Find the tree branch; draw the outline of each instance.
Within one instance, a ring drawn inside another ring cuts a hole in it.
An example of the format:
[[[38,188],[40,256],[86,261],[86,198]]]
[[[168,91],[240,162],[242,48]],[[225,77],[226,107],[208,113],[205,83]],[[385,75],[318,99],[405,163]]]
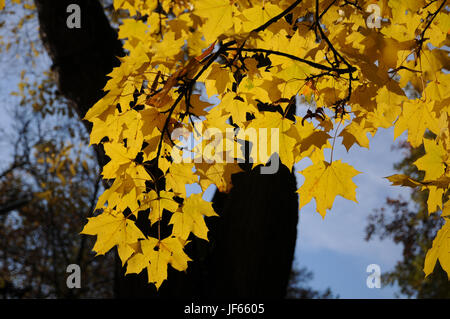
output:
[[[352,73],[352,72],[356,71],[356,68],[351,66],[348,68],[342,69],[330,67],[311,61],[304,59],[298,57],[287,53],[272,50],[255,48],[228,48],[224,51],[238,50],[242,50],[240,51],[247,52],[264,53],[277,55],[286,57],[287,58],[307,64],[313,67],[324,71],[333,72],[340,74]]]
[[[276,16],[269,20],[265,23],[257,28],[251,31],[251,33],[257,33],[264,30],[272,24],[276,22],[280,19],[286,15],[292,10],[299,4],[303,1],[301,0],[297,0],[285,10]]]
[[[14,210],[18,209],[30,203],[32,199],[33,198],[23,198],[0,206],[0,215],[5,215],[9,213]]]

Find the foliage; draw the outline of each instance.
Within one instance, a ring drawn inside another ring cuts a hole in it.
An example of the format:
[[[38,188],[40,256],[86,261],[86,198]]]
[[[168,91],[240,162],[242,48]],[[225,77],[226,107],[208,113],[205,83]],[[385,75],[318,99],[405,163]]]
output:
[[[442,227],[443,219],[437,215],[428,213],[427,204],[428,192],[422,192],[418,189],[413,189],[410,198],[386,198],[386,205],[369,216],[369,223],[366,228],[366,239],[370,240],[377,235],[382,239],[391,237],[395,243],[403,244],[403,254],[393,270],[382,275],[382,279],[385,284],[392,285],[397,284],[400,288],[400,292],[408,297],[427,298],[450,298],[449,292],[450,284],[444,271],[438,263],[433,273],[424,280],[423,275],[423,269],[426,252],[432,247],[433,239],[437,231]],[[412,148],[408,143],[403,143],[399,146],[405,151],[405,158],[394,166],[397,170],[416,179],[423,179],[424,172],[419,171],[413,163],[424,156],[424,147]]]
[[[105,88],[106,95],[87,112],[85,119],[93,123],[90,143],[102,145],[110,160],[103,168],[102,176],[111,186],[100,196],[96,208],[100,214],[89,219],[82,233],[97,236],[96,253],[101,254],[116,246],[129,274],[147,269],[149,281],[159,287],[166,278],[168,265],[183,272],[191,260],[183,251],[191,236],[208,239],[204,217],[216,216],[210,204],[198,194],[188,196],[184,185],[198,183],[203,192],[213,183],[223,192],[232,188],[230,175],[240,170],[239,163],[250,159],[240,148],[243,140],[251,142],[250,158],[254,166],[267,164],[273,153],[277,153],[283,164],[290,167],[304,158],[310,158],[312,165],[304,170],[305,182],[299,189],[301,206],[314,199],[319,213],[324,217],[338,195],[354,201],[356,187],[352,179],[358,172],[348,164],[333,160],[333,152],[338,135],[347,150],[356,146],[370,148],[368,134],[373,136],[379,128],[394,127],[395,138],[408,131],[407,140],[414,148],[424,144],[426,154],[414,164],[426,174],[422,181],[403,175],[393,175],[388,178],[396,185],[419,187],[428,193],[428,213],[442,212],[441,217],[448,217],[449,202],[444,197],[450,182],[447,166],[450,147],[448,118],[449,78],[448,44],[449,12],[445,1],[407,0],[362,1],[316,0],[266,1],[255,3],[242,0],[143,1],[139,0],[114,0],[114,8],[119,11],[128,10],[129,18],[123,19],[118,33],[128,54],[112,72]],[[445,223],[437,235],[425,261],[424,273],[429,276],[438,260],[445,271],[450,274],[449,223]],[[308,103],[308,110],[299,116],[293,113],[299,97]],[[148,214],[148,225],[138,227],[136,221],[144,211]],[[404,90],[411,85],[419,94],[409,98]],[[220,101],[217,106],[206,102],[203,89],[208,98],[217,97]],[[434,132],[436,139],[423,138],[426,132]],[[191,147],[184,140],[197,138],[197,143]]]
[[[304,267],[299,268],[294,268],[291,273],[290,283],[289,284],[286,297],[289,299],[330,299],[339,298],[339,295],[333,295],[329,287],[324,291],[317,291],[308,286],[307,287],[307,283],[313,279],[313,273]]]
[[[0,172],[0,233],[2,239],[0,243],[0,294],[5,298],[40,298],[103,297],[111,296],[113,262],[111,258],[96,259],[89,250],[93,239],[77,235],[86,217],[91,216],[101,185],[96,162],[90,151],[87,154],[79,136],[71,136],[71,131],[82,125],[79,121],[62,116],[53,116],[46,119],[31,107],[36,97],[28,97],[12,119],[14,130],[0,135],[3,141],[8,141],[5,149],[13,149],[12,160],[5,161]],[[83,289],[68,289],[66,285],[66,267],[74,262],[85,269],[82,274]]]

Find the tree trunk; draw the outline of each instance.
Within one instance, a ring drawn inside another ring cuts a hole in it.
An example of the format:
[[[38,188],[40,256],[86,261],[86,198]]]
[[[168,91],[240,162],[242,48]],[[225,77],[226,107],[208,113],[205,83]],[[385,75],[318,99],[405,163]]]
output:
[[[168,279],[157,292],[153,285],[146,284],[147,276],[145,272],[139,275],[124,275],[123,269],[117,274],[116,296],[124,298],[133,297],[156,298],[186,297],[223,298],[254,298],[277,299],[285,297],[293,260],[297,234],[298,212],[298,201],[295,175],[286,166],[280,165],[279,171],[271,175],[261,175],[258,168],[232,175],[233,188],[228,195],[217,191],[213,199],[213,206],[220,217],[207,218],[209,242],[195,238],[187,246],[187,253],[193,260],[189,266],[186,274],[170,269]]]
[[[110,73],[113,68],[120,65],[119,57],[124,56],[121,41],[117,38],[117,33],[111,26],[100,3],[96,0],[35,0],[40,28],[40,35],[44,46],[52,61],[51,68],[57,78],[57,83],[60,93],[68,100],[69,106],[73,108],[81,119],[92,106],[105,95],[103,89],[107,81],[106,75]],[[71,13],[66,12],[70,4],[77,4],[81,10],[81,28],[68,28],[67,21]],[[106,163],[102,147],[94,146],[100,168]],[[91,122],[83,121],[87,130],[91,131]]]
[[[124,271],[117,258],[115,293],[116,297],[147,297],[158,298],[181,297],[252,297],[283,298],[285,295],[295,248],[298,207],[295,177],[287,167],[280,165],[280,170],[274,175],[262,175],[256,170],[235,174],[233,178],[233,188],[229,194],[216,193],[214,197],[214,207],[221,217],[208,218],[210,243],[196,238],[187,247],[187,254],[195,261],[190,263],[186,274],[170,269],[168,279],[157,294],[153,285],[147,284],[146,271],[139,275],[123,275]],[[41,37],[53,63],[52,68],[58,76],[59,90],[69,101],[81,118],[104,94],[102,90],[107,80],[106,76],[119,62],[116,57],[124,55],[121,43],[117,38],[117,34],[110,25],[102,7],[97,0],[35,0],[39,17]],[[81,29],[68,29],[66,22],[69,15],[66,11],[69,4],[78,4],[81,9]],[[97,151],[100,168],[104,163],[104,155],[100,147]],[[90,130],[89,122],[84,124]]]
[[[230,194],[215,193],[214,206],[220,217],[215,219],[212,234],[214,248],[209,268],[212,285],[208,285],[208,294],[219,297],[256,298],[284,298],[285,296],[294,255],[295,246],[297,235],[298,211],[298,200],[295,175],[285,166],[280,164],[280,170],[276,174],[266,175],[261,175],[258,168],[248,172],[238,173],[233,176],[233,188]]]

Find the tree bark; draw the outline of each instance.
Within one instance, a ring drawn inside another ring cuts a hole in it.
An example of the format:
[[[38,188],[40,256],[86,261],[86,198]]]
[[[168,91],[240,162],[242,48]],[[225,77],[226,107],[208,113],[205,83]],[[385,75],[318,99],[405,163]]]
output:
[[[107,76],[113,68],[120,65],[119,57],[124,56],[121,41],[117,38],[117,33],[111,26],[101,4],[96,0],[35,0],[38,13],[41,40],[52,61],[51,68],[57,78],[58,91],[68,100],[69,107],[73,108],[81,120],[92,106],[106,94],[102,89],[107,83]],[[71,13],[66,12],[70,4],[76,4],[81,8],[81,28],[68,28],[67,21]],[[94,146],[100,168],[107,162],[102,147]],[[91,131],[91,123],[87,121],[82,121],[87,130]]]
[[[186,274],[170,269],[167,282],[163,283],[158,293],[152,284],[147,284],[147,276],[145,271],[139,275],[129,275],[125,277],[119,260],[117,259],[115,293],[116,297],[144,297],[159,298],[182,297],[250,297],[283,298],[285,295],[295,248],[298,206],[295,181],[295,177],[289,169],[280,164],[280,170],[274,175],[262,175],[255,170],[233,175],[233,188],[229,194],[216,193],[214,197],[214,207],[221,217],[208,218],[210,242],[194,239],[187,247],[187,253],[194,261],[190,263]],[[110,25],[102,7],[97,0],[35,0],[38,12],[42,40],[53,62],[52,68],[58,76],[58,86],[60,91],[69,101],[82,119],[88,109],[104,96],[102,89],[108,80],[106,76],[119,62],[116,57],[124,55],[121,42],[117,38],[117,34]],[[66,12],[68,4],[78,4],[81,9],[81,29],[68,29],[66,22],[69,13]],[[105,163],[102,151],[98,148],[97,152],[100,168]],[[84,124],[90,130],[89,122]]]
[[[117,57],[124,56],[121,42],[117,37],[117,33],[111,26],[100,3],[96,0],[35,0],[39,18],[41,39],[53,63],[52,68],[58,78],[57,82],[60,91],[72,104],[81,119],[86,113],[104,94],[102,90],[107,81],[106,75],[111,72],[114,67],[121,65]],[[78,4],[81,10],[81,28],[74,28],[70,29],[67,25],[67,19],[70,14],[66,12],[69,4]]]
[[[207,286],[209,295],[220,297],[255,298],[281,298],[285,297],[293,260],[297,234],[298,212],[298,200],[295,175],[286,166],[282,165],[277,173],[263,176],[258,169],[236,174],[231,178],[234,186],[230,194],[224,194],[217,192],[214,198],[214,206],[221,217],[215,219],[212,234],[214,249],[209,267],[211,284]]]

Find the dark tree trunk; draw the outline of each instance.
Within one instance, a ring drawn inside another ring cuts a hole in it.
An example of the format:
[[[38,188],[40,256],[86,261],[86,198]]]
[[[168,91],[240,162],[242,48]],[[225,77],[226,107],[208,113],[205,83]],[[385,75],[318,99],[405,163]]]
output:
[[[102,89],[106,85],[107,79],[106,75],[110,73],[113,68],[120,65],[119,57],[124,55],[121,41],[117,38],[117,33],[111,26],[100,3],[96,0],[35,0],[40,27],[40,35],[44,46],[52,61],[52,70],[57,77],[57,82],[60,93],[69,101],[69,107],[74,109],[81,119],[94,104],[103,97],[105,93]],[[81,10],[81,28],[69,28],[66,21],[70,15],[67,11],[68,6],[72,4],[78,4]],[[101,168],[106,162],[103,149],[95,146],[98,162]],[[87,130],[91,131],[91,122],[83,121]]]
[[[190,263],[186,274],[171,270],[168,276],[169,280],[162,285],[159,292],[151,285],[147,285],[147,276],[145,272],[139,275],[127,275],[126,279],[117,280],[116,295],[125,298],[129,297],[166,298],[172,297],[239,298],[281,298],[285,297],[293,260],[297,234],[298,212],[298,201],[295,175],[286,166],[280,165],[279,172],[271,175],[262,175],[258,168],[233,175],[232,180],[234,186],[228,195],[217,191],[213,199],[213,206],[220,217],[213,217],[206,219],[209,230],[209,242],[194,238],[187,248],[187,253],[194,261]],[[124,270],[120,271],[117,278],[123,278]]]
[[[58,77],[58,84],[60,92],[72,103],[80,118],[84,117],[87,110],[103,97],[104,93],[102,90],[107,81],[106,75],[111,72],[113,68],[119,65],[118,56],[123,56],[122,44],[117,38],[117,33],[111,26],[100,3],[96,0],[35,0],[39,18],[41,39],[53,63],[52,69]],[[67,25],[67,19],[70,14],[66,12],[69,4],[79,4],[81,11],[81,28],[70,29]]]
[[[284,298],[285,296],[294,255],[295,246],[297,235],[298,211],[298,199],[296,191],[296,178],[285,165],[280,165],[279,171],[271,175],[261,175],[258,168],[248,172],[238,173],[233,176],[233,188],[230,194],[215,193],[213,204],[221,217],[215,219],[212,234],[214,249],[212,253],[210,268],[211,284],[207,286],[209,295],[221,297],[228,297],[232,296],[240,298],[252,297],[273,298]]]
[[[169,269],[168,281],[162,284],[160,291],[156,293],[154,286],[147,284],[147,273],[124,276],[120,261],[117,261],[115,291],[116,297],[150,297],[155,298],[184,297],[250,297],[283,298],[285,295],[295,248],[298,210],[295,177],[286,166],[280,166],[280,170],[274,175],[262,175],[256,170],[240,173],[233,176],[233,188],[229,194],[216,193],[214,197],[214,207],[221,217],[208,219],[210,243],[195,238],[187,247],[187,253],[194,261],[189,266],[186,274]],[[110,25],[102,7],[97,0],[35,0],[38,11],[42,40],[53,62],[53,69],[58,76],[59,89],[82,119],[89,108],[104,95],[102,90],[107,80],[106,76],[119,62],[116,57],[124,54],[116,33]],[[66,11],[68,5],[73,3],[81,6],[81,29],[69,29],[65,23],[69,14]],[[103,166],[105,159],[101,150],[97,150],[99,165]],[[84,124],[90,130],[89,122]]]

